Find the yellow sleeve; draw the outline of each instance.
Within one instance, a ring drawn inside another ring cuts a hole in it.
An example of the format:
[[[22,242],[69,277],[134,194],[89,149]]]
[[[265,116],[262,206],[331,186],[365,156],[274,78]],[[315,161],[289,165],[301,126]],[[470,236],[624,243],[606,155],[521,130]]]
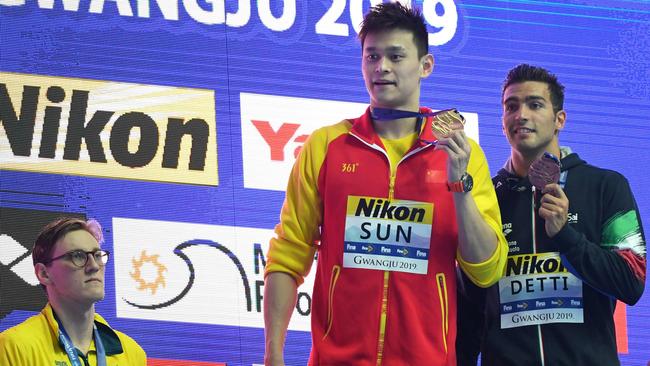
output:
[[[121,332],[115,331],[118,336],[123,347],[124,352],[126,355],[131,366],[147,366],[147,357],[145,352],[141,346],[131,337]]]
[[[10,329],[0,333],[0,365],[14,365],[19,366],[23,365],[26,366],[31,363],[23,357],[27,344],[21,344],[22,342],[14,337],[11,336],[12,329]]]
[[[475,201],[480,214],[488,225],[494,232],[497,238],[497,246],[495,251],[490,258],[481,263],[470,263],[463,260],[458,252],[457,256],[457,260],[460,266],[468,276],[477,286],[484,287],[488,287],[497,282],[504,275],[508,251],[508,246],[502,231],[500,212],[496,195],[491,179],[487,162],[484,153],[478,144],[470,138],[469,140],[472,148],[470,158],[468,165],[468,172],[473,178],[474,185],[471,194]]]
[[[318,181],[319,173],[325,157],[329,142],[349,130],[350,124],[347,120],[338,124],[316,130],[305,143],[292,169],[287,187],[285,200],[280,215],[280,222],[275,228],[275,236],[270,241],[265,272],[265,276],[273,272],[283,272],[292,276],[296,281],[298,285],[302,284],[312,265],[316,249],[315,243],[320,237],[320,226],[322,222],[322,203],[318,188]]]

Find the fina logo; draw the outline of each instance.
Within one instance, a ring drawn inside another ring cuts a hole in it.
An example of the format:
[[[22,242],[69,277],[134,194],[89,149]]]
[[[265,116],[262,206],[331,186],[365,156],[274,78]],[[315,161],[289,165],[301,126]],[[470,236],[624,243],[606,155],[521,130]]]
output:
[[[174,304],[185,297],[192,287],[195,281],[195,268],[189,256],[184,253],[184,249],[194,246],[205,246],[213,248],[224,254],[233,262],[240,274],[244,288],[244,295],[246,299],[246,308],[249,313],[252,309],[252,300],[250,287],[244,267],[235,254],[223,245],[213,241],[196,239],[182,243],[175,247],[173,253],[182,259],[187,266],[189,273],[189,277],[187,283],[180,293],[171,299],[160,303],[148,305],[140,304],[130,301],[124,297],[123,300],[130,305],[140,309],[160,309]],[[165,286],[165,279],[162,273],[167,271],[166,267],[158,261],[159,255],[146,256],[146,251],[142,251],[139,259],[132,258],[134,270],[130,275],[139,285],[138,290],[144,290],[149,289],[152,295],[156,293],[159,285]],[[142,272],[142,268],[147,262],[154,266],[157,272],[156,279],[152,282],[147,282],[143,277]]]

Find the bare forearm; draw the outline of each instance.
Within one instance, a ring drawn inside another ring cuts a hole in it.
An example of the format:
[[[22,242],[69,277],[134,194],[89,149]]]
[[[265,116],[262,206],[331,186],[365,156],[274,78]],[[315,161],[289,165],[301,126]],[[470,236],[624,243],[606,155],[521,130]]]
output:
[[[283,352],[287,328],[296,302],[297,290],[297,285],[294,279],[286,273],[279,272],[269,273],[265,280],[264,305],[265,337],[265,365],[284,365]]]
[[[471,194],[469,193],[453,193],[456,210],[456,215],[458,226],[458,230],[459,248],[461,256],[465,261],[472,263],[482,263],[491,257],[496,249],[497,243],[497,238],[495,233],[485,221],[481,215]]]

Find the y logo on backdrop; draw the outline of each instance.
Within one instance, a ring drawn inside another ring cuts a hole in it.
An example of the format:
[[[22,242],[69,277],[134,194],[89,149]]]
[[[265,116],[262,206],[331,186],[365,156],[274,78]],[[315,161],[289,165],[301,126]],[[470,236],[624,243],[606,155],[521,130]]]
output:
[[[258,94],[240,93],[240,102],[244,175],[244,187],[249,188],[276,190],[281,191],[285,189],[288,177],[298,152],[309,135],[319,127],[335,123],[347,118],[356,118],[365,112],[368,104]],[[469,136],[478,141],[478,113],[462,112],[466,119],[465,130]]]

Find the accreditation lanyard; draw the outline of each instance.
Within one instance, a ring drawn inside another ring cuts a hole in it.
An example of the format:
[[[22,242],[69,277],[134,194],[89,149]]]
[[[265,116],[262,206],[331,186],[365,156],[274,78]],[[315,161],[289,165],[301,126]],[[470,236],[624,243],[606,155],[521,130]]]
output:
[[[77,352],[74,346],[70,340],[68,335],[61,323],[57,317],[57,320],[59,327],[58,335],[60,343],[63,345],[64,349],[67,354],[72,366],[82,366],[82,364],[78,357]],[[93,325],[93,332],[95,345],[96,349],[97,359],[97,366],[106,366],[106,357],[105,350],[98,331],[96,325]]]

